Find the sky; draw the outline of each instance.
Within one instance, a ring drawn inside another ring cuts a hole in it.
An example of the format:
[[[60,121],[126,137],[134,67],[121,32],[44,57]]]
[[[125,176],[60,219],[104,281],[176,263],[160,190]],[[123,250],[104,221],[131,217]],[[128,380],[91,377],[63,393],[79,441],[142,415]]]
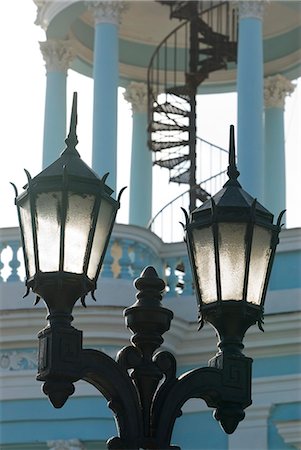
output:
[[[2,67],[0,78],[0,143],[0,227],[17,226],[17,216],[14,204],[14,192],[9,182],[14,182],[20,190],[26,182],[24,167],[34,176],[41,171],[45,90],[46,85],[45,68],[38,42],[45,40],[45,32],[35,25],[36,7],[32,0],[16,0],[12,2],[6,1],[1,5],[0,32]],[[286,226],[290,228],[301,226],[301,214],[299,206],[301,162],[301,78],[293,95],[286,100],[285,128],[286,132],[287,205]],[[200,102],[198,113],[199,128],[198,135],[215,144],[227,149],[230,124],[236,124],[236,93],[219,95],[203,96]],[[92,110],[93,88],[92,80],[69,70],[67,83],[68,97],[67,117],[69,118],[73,91],[78,91],[78,150],[86,163],[91,164],[92,132]],[[131,136],[131,112],[130,105],[124,101],[121,88],[119,92],[118,139],[118,189],[129,184]],[[155,173],[156,180],[160,176],[160,183],[156,183],[153,193],[154,201],[153,210],[154,214],[180,191],[172,184],[168,185],[168,172],[157,168],[161,173]],[[128,189],[123,196],[121,209],[118,218],[118,222],[128,223],[128,198],[129,194]]]

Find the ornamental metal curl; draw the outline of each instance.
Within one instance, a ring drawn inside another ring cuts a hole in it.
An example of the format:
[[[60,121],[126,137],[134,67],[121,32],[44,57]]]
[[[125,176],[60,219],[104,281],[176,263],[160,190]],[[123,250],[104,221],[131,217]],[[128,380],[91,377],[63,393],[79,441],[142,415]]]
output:
[[[136,301],[131,307],[125,309],[124,314],[127,326],[132,332],[131,345],[121,349],[117,356],[116,361],[101,351],[82,349],[82,332],[71,326],[69,316],[68,320],[52,311],[50,325],[39,333],[39,351],[38,380],[44,381],[43,390],[55,407],[60,409],[74,390],[73,383],[81,379],[95,386],[108,401],[108,405],[113,412],[117,423],[118,436],[108,439],[106,447],[110,450],[125,449],[129,450],[148,449],[181,449],[171,445],[171,437],[175,421],[181,414],[181,408],[189,398],[199,398],[205,400],[208,406],[215,408],[215,417],[221,424],[226,433],[232,433],[244,416],[244,409],[251,404],[251,359],[240,353],[219,352],[209,363],[209,367],[199,368],[188,372],[177,378],[175,357],[167,351],[157,351],[163,342],[163,335],[170,327],[173,313],[161,305],[162,296],[165,286],[153,267],[147,267],[135,282],[137,290]]]

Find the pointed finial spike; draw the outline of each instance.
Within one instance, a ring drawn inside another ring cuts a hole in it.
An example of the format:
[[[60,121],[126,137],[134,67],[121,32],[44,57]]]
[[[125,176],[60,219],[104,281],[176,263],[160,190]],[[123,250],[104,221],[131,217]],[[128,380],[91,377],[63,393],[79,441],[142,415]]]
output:
[[[235,156],[235,146],[234,129],[234,125],[230,125],[230,132],[229,151],[229,166],[231,166],[236,165]]]
[[[239,181],[238,183],[237,179],[240,174],[241,173],[237,170],[236,161],[235,142],[234,131],[234,127],[232,124],[230,127],[229,149],[229,163],[227,173],[229,179],[225,184],[224,186],[235,185],[240,186]]]
[[[74,92],[73,95],[72,110],[71,115],[69,132],[68,136],[65,141],[67,148],[63,153],[68,152],[76,153],[77,157],[79,155],[75,148],[78,142],[76,131],[77,123],[77,92]]]

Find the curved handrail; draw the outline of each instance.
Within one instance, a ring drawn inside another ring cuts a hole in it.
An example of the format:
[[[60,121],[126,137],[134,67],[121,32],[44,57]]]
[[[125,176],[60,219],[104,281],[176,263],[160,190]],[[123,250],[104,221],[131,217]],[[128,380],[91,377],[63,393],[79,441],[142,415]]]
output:
[[[187,190],[180,194],[162,207],[156,214],[149,222],[147,226],[148,229],[151,229],[151,227],[154,222],[159,215],[172,204],[180,198],[184,196],[185,194],[189,193],[191,189],[187,189]],[[203,184],[214,179],[221,175],[225,174],[227,171],[228,170],[224,170],[215,175],[212,176],[207,179],[206,179],[199,184],[193,187],[192,189],[196,189],[195,190],[202,186],[202,184]]]

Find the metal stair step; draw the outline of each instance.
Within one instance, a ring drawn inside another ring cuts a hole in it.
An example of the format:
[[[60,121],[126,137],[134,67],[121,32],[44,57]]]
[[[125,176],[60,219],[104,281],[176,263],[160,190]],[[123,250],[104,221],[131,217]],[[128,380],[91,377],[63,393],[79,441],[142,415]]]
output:
[[[150,131],[154,132],[161,131],[177,131],[184,132],[189,130],[189,126],[177,124],[173,124],[158,122],[152,122],[151,126],[150,127]]]
[[[162,160],[155,161],[154,164],[165,168],[172,169],[183,162],[188,160],[189,159],[189,155],[184,155],[182,156],[173,158]]]
[[[170,182],[175,182],[181,184],[189,184],[190,178],[190,171],[189,169],[175,176],[171,177],[170,178]]]
[[[165,92],[168,94],[170,94],[175,95],[188,101],[189,101],[190,97],[193,93],[188,85],[177,85],[179,86],[175,86],[166,88]]]
[[[153,109],[154,112],[170,114],[179,115],[179,116],[188,117],[189,115],[189,111],[186,111],[167,102],[162,104],[157,104]]]
[[[156,152],[159,151],[166,149],[184,146],[188,144],[188,141],[151,141],[149,144],[150,148],[154,151]]]

